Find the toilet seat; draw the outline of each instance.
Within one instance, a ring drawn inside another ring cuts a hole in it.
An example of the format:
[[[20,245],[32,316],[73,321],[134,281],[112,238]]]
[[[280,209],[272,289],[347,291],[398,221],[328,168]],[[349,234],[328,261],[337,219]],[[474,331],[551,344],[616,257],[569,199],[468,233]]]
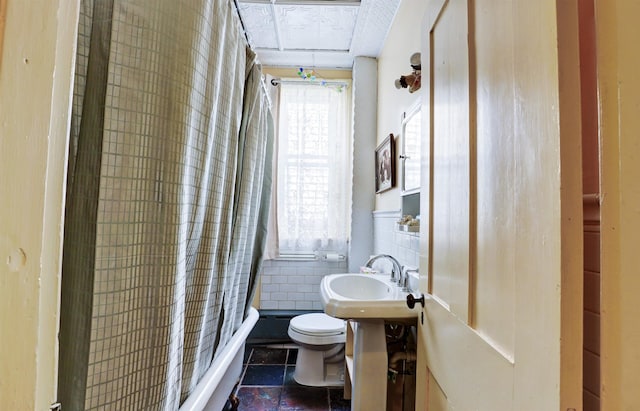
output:
[[[292,318],[289,325],[288,334],[294,341],[298,341],[302,343],[314,345],[321,345],[339,343],[345,343],[345,332],[346,328],[344,320],[334,318],[322,313],[305,314]]]
[[[344,320],[331,317],[323,313],[312,313],[308,314],[300,315],[291,319],[290,323],[290,327],[296,331],[303,334],[319,336],[340,334],[345,332],[345,324]]]
[[[298,384],[310,386],[344,386],[344,351],[346,336],[346,321],[328,316],[323,313],[311,313],[297,316],[290,320],[288,330],[289,337],[299,346],[294,374],[294,379]]]

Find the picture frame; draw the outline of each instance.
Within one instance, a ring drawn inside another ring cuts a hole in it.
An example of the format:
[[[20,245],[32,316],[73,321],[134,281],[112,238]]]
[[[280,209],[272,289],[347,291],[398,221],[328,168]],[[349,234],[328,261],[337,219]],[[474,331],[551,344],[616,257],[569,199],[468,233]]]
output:
[[[380,193],[389,190],[395,186],[395,141],[393,134],[389,134],[375,150],[375,185],[376,193]]]

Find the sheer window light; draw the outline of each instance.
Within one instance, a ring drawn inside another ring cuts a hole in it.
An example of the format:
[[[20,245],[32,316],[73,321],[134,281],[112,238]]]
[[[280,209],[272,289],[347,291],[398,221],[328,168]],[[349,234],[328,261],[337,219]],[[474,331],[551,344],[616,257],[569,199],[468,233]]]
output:
[[[281,254],[327,250],[346,252],[348,239],[351,197],[351,144],[347,93],[339,92],[332,88],[306,84],[288,84],[281,85],[278,148],[278,198],[277,205],[279,242]]]

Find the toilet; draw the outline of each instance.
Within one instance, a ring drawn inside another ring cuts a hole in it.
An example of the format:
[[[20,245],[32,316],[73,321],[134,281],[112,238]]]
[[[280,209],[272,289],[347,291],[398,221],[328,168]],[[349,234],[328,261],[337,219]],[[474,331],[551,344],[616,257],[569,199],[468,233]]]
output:
[[[299,346],[294,375],[295,381],[300,384],[310,386],[342,386],[344,382],[344,347],[346,332],[345,321],[331,317],[323,313],[310,313],[297,316],[290,320],[288,331],[289,337]]]

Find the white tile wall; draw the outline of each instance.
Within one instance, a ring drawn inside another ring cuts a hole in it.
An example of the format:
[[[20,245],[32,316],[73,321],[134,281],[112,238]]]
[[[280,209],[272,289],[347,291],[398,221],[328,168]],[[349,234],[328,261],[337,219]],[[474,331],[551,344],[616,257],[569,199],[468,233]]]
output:
[[[263,264],[263,271],[261,279],[260,309],[289,310],[322,310],[320,299],[319,288],[322,277],[328,274],[348,272],[347,260],[338,262],[312,261],[267,260]],[[374,249],[372,254],[389,254],[397,258],[402,265],[418,268],[419,264],[419,233],[398,232],[395,228],[396,221],[401,217],[399,212],[374,212],[373,220],[374,224]],[[383,271],[390,271],[390,263],[382,259],[374,266]],[[366,262],[362,260],[361,265]]]
[[[263,270],[261,280],[260,309],[298,310],[322,310],[319,288],[323,275],[347,272],[347,261],[333,262],[328,262],[320,260],[311,261],[266,260],[263,264]]]
[[[400,219],[401,215],[400,211],[395,212],[374,212],[374,250],[373,254],[389,254],[397,258],[401,264],[410,267],[419,267],[419,233],[400,232],[396,230],[396,222]]]

